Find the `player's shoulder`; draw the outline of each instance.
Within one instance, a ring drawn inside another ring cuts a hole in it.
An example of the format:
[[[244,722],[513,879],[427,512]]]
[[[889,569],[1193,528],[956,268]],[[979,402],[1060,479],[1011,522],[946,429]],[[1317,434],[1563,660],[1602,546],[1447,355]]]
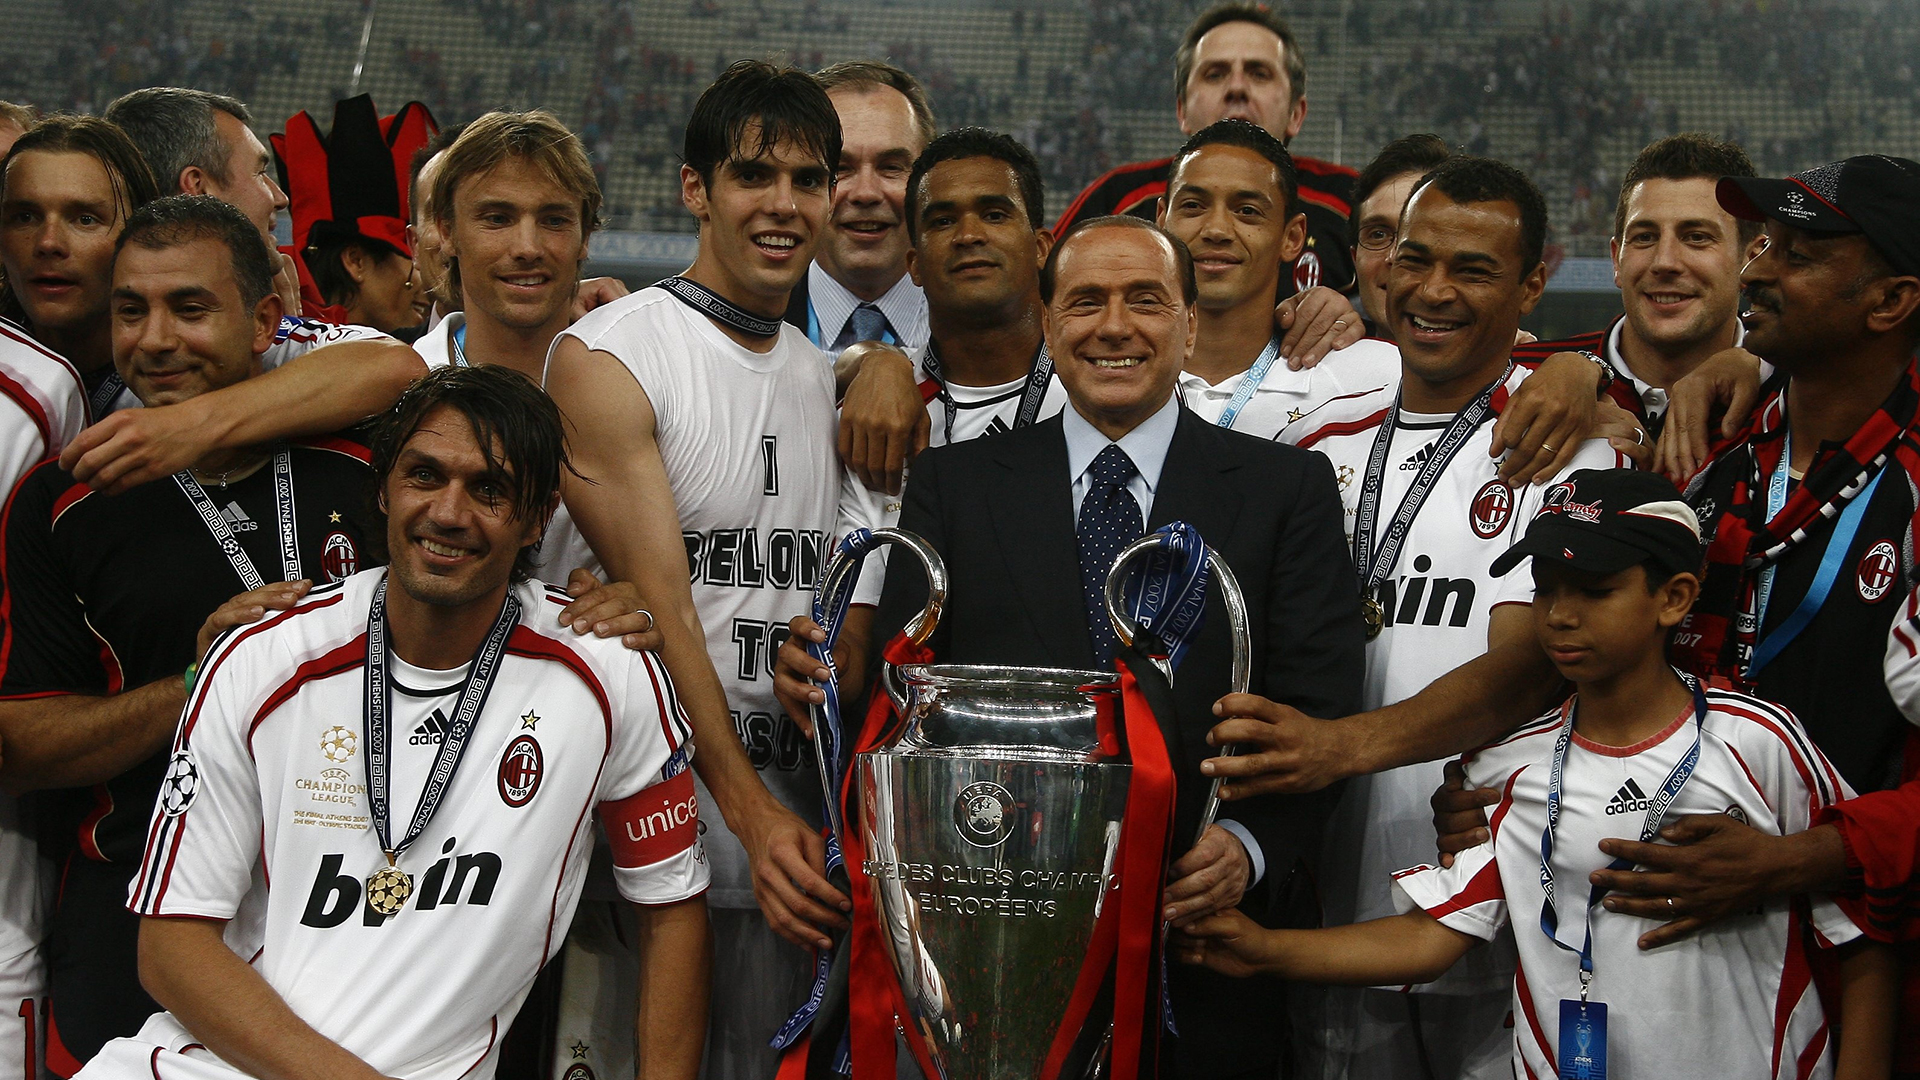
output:
[[[274,350],[298,352],[349,341],[398,340],[373,327],[347,323],[331,323],[313,319],[284,315],[275,335]]]
[[[1384,338],[1365,337],[1349,345],[1329,353],[1321,361],[1316,370],[1324,370],[1353,392],[1384,386],[1397,380],[1401,367],[1401,357],[1397,344]]]
[[[430,371],[451,364],[450,338],[454,330],[459,324],[456,320],[463,320],[464,316],[461,312],[451,312],[413,341],[411,345]]]
[[[371,468],[372,452],[360,436],[351,431],[304,437],[288,441],[288,448],[296,460],[320,463],[325,467],[342,469],[353,475],[361,477]]]
[[[1520,725],[1512,731],[1463,755],[1469,778],[1477,784],[1510,775],[1519,768],[1551,759],[1555,743],[1566,720],[1561,707],[1557,706]]]
[[[1158,193],[1165,184],[1173,160],[1169,157],[1119,165],[1093,180],[1075,197],[1056,224],[1056,231],[1064,232],[1073,225],[1093,217],[1125,212],[1142,197]]]
[[[65,357],[39,343],[22,326],[0,317],[0,374],[15,382],[24,383],[38,394],[85,400],[84,381],[77,368]]]
[[[562,333],[579,339],[591,349],[600,349],[617,335],[623,344],[633,340],[626,335],[636,334],[642,339],[672,325],[668,322],[682,305],[663,289],[650,286],[596,307],[574,322]]]
[[[1600,329],[1567,337],[1516,344],[1511,352],[1516,367],[1536,367],[1550,356],[1562,352],[1590,352],[1603,355],[1611,325]]]
[[[569,625],[560,623],[558,614],[573,602],[563,587],[540,579],[528,579],[513,586],[513,594],[521,606],[519,629],[509,644],[510,651],[546,657],[570,666],[587,665],[595,669],[623,667],[631,661],[632,650],[626,648],[619,637],[601,638],[593,634],[576,634]]]
[[[1729,689],[1710,688],[1704,691],[1708,710],[1702,722],[1706,732],[1739,748],[1752,748],[1768,754],[1809,757],[1814,752],[1811,741],[1797,716],[1785,706],[1753,695]]]
[[[54,526],[72,508],[90,500],[97,503],[106,497],[94,498],[96,492],[88,485],[77,481],[71,473],[61,468],[57,458],[49,457],[28,468],[7,498],[6,511],[10,527],[15,519],[28,514],[45,514],[48,527]]]
[[[289,683],[324,676],[365,662],[364,641],[373,593],[386,572],[374,568],[328,584],[316,585],[288,610],[270,611],[259,621],[231,628],[216,639],[201,662],[199,679],[208,679],[224,671],[251,682]]]
[[[1371,435],[1390,415],[1398,382],[1397,378],[1385,385],[1356,391],[1331,398],[1282,432],[1282,440],[1304,449],[1325,449],[1329,443],[1350,436]]]

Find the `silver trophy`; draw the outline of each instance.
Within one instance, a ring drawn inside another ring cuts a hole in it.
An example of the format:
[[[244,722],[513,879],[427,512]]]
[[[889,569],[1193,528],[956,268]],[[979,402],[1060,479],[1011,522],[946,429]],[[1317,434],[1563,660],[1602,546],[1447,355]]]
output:
[[[1118,759],[1119,675],[1100,671],[948,665],[884,667],[881,680],[903,719],[876,750],[855,756],[865,875],[907,1009],[903,1022],[942,1080],[1032,1080],[1040,1074],[1062,1024],[1104,902],[1109,900],[1132,766]],[[945,598],[945,574],[938,556],[920,538],[895,530],[877,530],[874,539],[913,550],[930,573],[930,604],[906,631],[917,642],[931,634]],[[1222,579],[1234,628],[1236,682],[1245,668],[1246,619],[1230,575]],[[823,576],[823,586],[852,572],[838,555]],[[1115,619],[1122,641],[1132,641],[1138,626]],[[1124,573],[1129,555],[1116,561],[1114,574]]]

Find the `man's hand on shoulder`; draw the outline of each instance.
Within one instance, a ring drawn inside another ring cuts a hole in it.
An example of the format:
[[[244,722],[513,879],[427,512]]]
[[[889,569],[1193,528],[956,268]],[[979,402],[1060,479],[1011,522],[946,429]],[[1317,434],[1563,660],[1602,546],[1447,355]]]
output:
[[[1506,455],[1500,466],[1500,477],[1509,484],[1545,483],[1571,463],[1581,443],[1595,432],[1598,414],[1599,368],[1589,357],[1576,352],[1553,353],[1512,392],[1493,428],[1490,454],[1497,459]]]
[[[571,307],[571,320],[576,321],[596,308],[630,294],[630,290],[620,279],[611,277],[595,277],[579,281]]]
[[[843,369],[858,368],[848,383],[841,403],[838,449],[843,462],[868,489],[894,495],[900,494],[907,460],[929,444],[931,424],[914,375],[914,366],[906,354],[893,346],[869,342],[850,346],[837,366]]]
[[[312,589],[313,581],[303,580],[270,583],[260,588],[244,592],[228,600],[213,612],[204,623],[197,636],[195,664],[204,662],[206,654],[217,637],[233,627],[251,624],[265,617],[267,611],[288,611]]]
[[[653,615],[644,606],[644,601],[637,586],[625,581],[603,584],[587,568],[575,568],[570,574],[565,589],[573,601],[559,612],[558,623],[569,625],[576,635],[592,634],[599,638],[620,637],[623,645],[631,651],[658,651],[664,643],[664,636],[658,631]]]
[[[1746,423],[1759,399],[1761,385],[1759,357],[1737,346],[1714,354],[1668,388],[1668,411],[1654,459],[1654,468],[1681,486],[1707,462],[1712,442],[1735,435]],[[1721,413],[1717,427],[1714,422],[1716,412]]]
[[[1253,694],[1230,694],[1215,704],[1213,713],[1223,719],[1208,734],[1208,744],[1218,747],[1236,743],[1240,749],[1235,755],[1209,758],[1200,766],[1207,777],[1222,777],[1221,798],[1232,801],[1272,793],[1301,794],[1317,791],[1352,775],[1353,752],[1342,723],[1311,718],[1291,707]]]
[[[83,430],[62,452],[59,464],[77,479],[106,494],[118,494],[185,469],[219,445],[219,417],[207,405],[208,395],[201,395],[182,402],[150,408],[121,409]]]
[[[1275,327],[1283,334],[1279,354],[1293,371],[1313,368],[1331,352],[1350,346],[1365,336],[1363,321],[1346,296],[1326,286],[1316,286],[1280,301],[1275,310]]]

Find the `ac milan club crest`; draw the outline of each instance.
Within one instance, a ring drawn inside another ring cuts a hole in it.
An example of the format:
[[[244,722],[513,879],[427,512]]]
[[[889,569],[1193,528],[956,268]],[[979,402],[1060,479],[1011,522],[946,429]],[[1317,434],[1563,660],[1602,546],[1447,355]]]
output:
[[[564,1076],[564,1080],[597,1080],[589,1065],[582,1063],[575,1063],[567,1070]]]
[[[522,807],[531,800],[538,788],[543,770],[543,757],[538,742],[531,736],[521,735],[510,744],[502,758],[498,773],[498,785],[501,798],[510,807]]]
[[[1316,252],[1306,249],[1294,263],[1293,274],[1295,292],[1304,292],[1319,285],[1322,279],[1322,270],[1320,260]]]
[[[1882,540],[1871,547],[1861,561],[1857,571],[1857,591],[1862,600],[1870,603],[1879,601],[1888,591],[1898,576],[1898,560],[1895,547],[1890,541]]]
[[[1470,506],[1470,523],[1475,535],[1482,539],[1489,539],[1501,534],[1511,518],[1514,503],[1512,490],[1499,480],[1489,482],[1479,490]]]
[[[341,581],[355,574],[359,568],[356,549],[351,538],[341,531],[333,531],[326,537],[321,557],[321,568],[330,583]]]

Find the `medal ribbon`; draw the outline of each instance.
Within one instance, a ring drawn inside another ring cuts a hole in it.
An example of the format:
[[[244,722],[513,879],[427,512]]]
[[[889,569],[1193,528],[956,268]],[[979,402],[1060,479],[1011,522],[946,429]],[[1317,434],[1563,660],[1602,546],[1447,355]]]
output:
[[[1012,427],[1018,428],[1030,425],[1036,421],[1052,379],[1053,364],[1046,344],[1043,340],[1030,368]],[[941,363],[935,346],[930,340],[921,359],[921,367],[926,377],[935,384],[937,397],[942,403],[945,413],[945,443],[953,443],[953,427],[958,406],[946,388]]]
[[[391,841],[388,742],[390,727],[388,709],[386,577],[382,578],[374,593],[369,616],[363,722],[369,807],[378,843],[392,864],[421,834],[434,815],[453,778],[492,687],[509,638],[519,619],[520,603],[511,591],[473,660],[407,832],[397,844]]]
[[[453,348],[452,366],[464,368],[471,366],[465,355],[464,349],[467,327],[463,319],[462,324],[449,335]]]
[[[681,276],[672,276],[655,283],[657,287],[668,293],[688,306],[715,320],[751,336],[770,338],[778,335],[781,323],[779,319],[767,320],[748,312],[707,287]]]
[[[1585,908],[1585,938],[1578,951],[1557,937],[1558,918],[1554,894],[1554,874],[1551,863],[1555,843],[1554,836],[1560,814],[1563,771],[1574,725],[1577,697],[1562,705],[1563,722],[1555,743],[1547,793],[1547,823],[1542,833],[1540,880],[1545,896],[1540,922],[1541,929],[1556,946],[1579,956],[1583,1002],[1593,974],[1591,913],[1605,891],[1600,885],[1592,886]],[[1693,772],[1698,761],[1707,703],[1703,686],[1689,674],[1677,672],[1692,692],[1694,701],[1694,740],[1652,798],[1638,837],[1643,844],[1655,838],[1672,803]],[[1624,859],[1615,859],[1605,869],[1626,870],[1634,864]]]
[[[261,588],[267,583],[241,545],[220,510],[188,469],[173,475],[177,485],[187,497],[248,591]],[[291,477],[290,451],[281,450],[274,457],[274,484],[278,535],[283,581],[298,581],[301,576],[300,558],[295,527],[295,503]]]
[[[1266,346],[1250,368],[1243,375],[1241,381],[1216,422],[1220,428],[1231,429],[1238,415],[1252,399],[1279,356],[1280,340],[1272,337]]]
[[[1380,584],[1391,574],[1411,526],[1445,468],[1491,412],[1491,399],[1496,390],[1505,384],[1513,369],[1510,362],[1506,370],[1453,418],[1415,478],[1388,525],[1385,535],[1376,547],[1374,539],[1386,463],[1401,407],[1401,394],[1398,390],[1375,438],[1363,482],[1352,541],[1355,566],[1360,571],[1363,597],[1373,597]]]
[[[105,417],[121,393],[127,387],[124,381],[115,370],[108,373],[99,385],[89,395],[90,416],[96,421]]]
[[[826,839],[826,869],[830,879],[835,872],[846,875],[844,856],[840,846],[841,793],[847,773],[843,748],[842,706],[837,689],[838,672],[831,653],[841,631],[859,573],[858,564],[829,595],[825,590],[815,591],[810,616],[825,631],[826,641],[806,643],[806,653],[829,670],[829,677],[822,686],[825,702],[810,706],[812,721],[821,734],[827,757],[820,763],[826,807],[824,819],[832,826]],[[821,950],[816,953],[814,979],[808,998],[778,1029],[769,1045],[782,1051],[795,1043],[809,1027],[824,1001],[835,950]],[[848,557],[860,564],[876,546],[871,530],[862,528],[850,532],[840,543],[834,555]]]
[[[1880,481],[1886,469],[1874,473],[1864,490],[1850,500],[1840,514],[1826,545],[1814,579],[1796,607],[1774,631],[1759,640],[1752,649],[1745,675],[1749,681],[1757,678],[1760,671],[1803,631],[1824,604]],[[1786,504],[1792,448],[1790,430],[1784,437],[1780,460],[1768,483],[1766,514],[1769,522],[1779,514]],[[1756,635],[1760,633],[1770,599],[1778,563],[1769,563],[1759,573],[1754,627]]]
[[[1155,530],[1161,546],[1144,556],[1144,568],[1129,575],[1126,583],[1124,611],[1145,632],[1151,634],[1158,642],[1136,640],[1134,648],[1151,656],[1163,648],[1169,671],[1178,667],[1204,621],[1207,590],[1211,575],[1207,560],[1208,548],[1196,527],[1179,520]]]

